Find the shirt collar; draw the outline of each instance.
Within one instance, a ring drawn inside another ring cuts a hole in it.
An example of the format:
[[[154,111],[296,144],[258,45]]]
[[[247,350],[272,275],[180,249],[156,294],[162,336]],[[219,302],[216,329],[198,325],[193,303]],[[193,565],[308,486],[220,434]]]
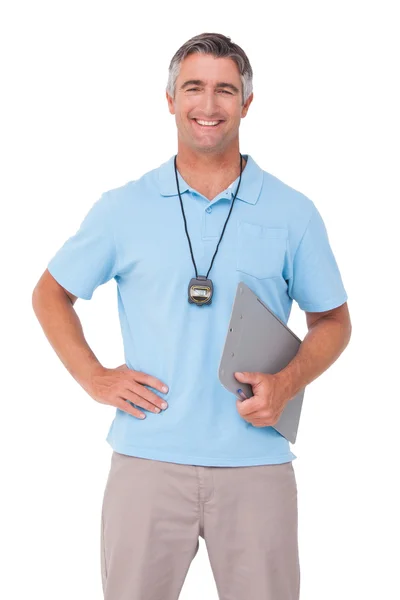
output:
[[[263,180],[263,171],[249,154],[243,154],[247,162],[242,172],[242,176],[239,191],[236,198],[251,204],[255,204],[259,197],[261,191]],[[160,193],[164,196],[178,196],[174,167],[174,155],[161,165],[158,170],[158,180]],[[189,185],[185,182],[178,171],[178,175],[179,187],[181,194],[190,189]],[[232,185],[232,193],[235,194],[239,179],[239,175]]]

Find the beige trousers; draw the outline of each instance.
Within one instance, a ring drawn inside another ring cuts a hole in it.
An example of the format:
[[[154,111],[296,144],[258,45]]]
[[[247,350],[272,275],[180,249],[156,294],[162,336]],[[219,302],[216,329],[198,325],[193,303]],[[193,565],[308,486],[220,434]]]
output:
[[[178,600],[189,567],[198,550],[200,535],[204,540],[220,600],[299,600],[300,576],[298,547],[297,485],[292,462],[274,465],[227,467],[189,465],[141,458],[118,453],[114,451],[103,500],[101,524],[101,569],[104,600]]]

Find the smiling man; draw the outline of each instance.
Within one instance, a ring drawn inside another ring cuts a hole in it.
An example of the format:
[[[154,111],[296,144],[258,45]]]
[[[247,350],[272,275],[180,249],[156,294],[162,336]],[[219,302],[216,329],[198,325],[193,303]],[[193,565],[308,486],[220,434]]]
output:
[[[176,161],[178,170],[188,184],[210,200],[236,179],[238,175],[238,166],[239,146],[238,131],[241,119],[245,117],[254,95],[246,93],[248,97],[243,103],[242,83],[237,65],[231,57],[218,57],[197,52],[187,56],[182,62],[179,74],[176,79],[174,98],[167,90],[167,99],[170,112],[175,115],[178,132],[178,152]],[[243,169],[246,163],[244,159]]]
[[[59,248],[33,291],[33,307],[47,337],[69,372],[95,401],[117,408],[106,439],[113,450],[103,502],[101,524],[101,570],[105,600],[177,600],[201,536],[205,541],[220,600],[299,600],[300,578],[297,531],[297,487],[289,442],[273,428],[288,401],[334,363],[349,342],[351,329],[346,293],[321,215],[311,200],[260,167],[250,154],[240,154],[238,129],[253,100],[251,67],[245,52],[227,36],[206,32],[187,41],[171,59],[166,96],[170,113],[176,117],[178,153],[136,180],[104,193],[88,212],[78,231]],[[295,358],[280,373],[237,373],[237,380],[252,384],[253,396],[241,403],[220,384],[217,373],[238,281],[243,281],[286,323],[294,299],[305,313],[309,330]],[[113,278],[117,282],[119,311],[126,363],[114,369],[103,366],[89,348],[73,305],[78,298],[90,299],[96,288]]]

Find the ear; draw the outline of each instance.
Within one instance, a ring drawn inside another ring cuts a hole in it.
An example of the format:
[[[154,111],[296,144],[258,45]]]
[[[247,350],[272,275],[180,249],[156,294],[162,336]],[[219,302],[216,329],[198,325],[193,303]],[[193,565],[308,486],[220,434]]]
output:
[[[243,118],[245,117],[248,111],[250,105],[253,100],[254,95],[252,92],[251,94],[244,105],[243,106],[241,116]]]
[[[171,114],[175,114],[174,100],[173,99],[168,93],[169,92],[166,92],[166,96],[168,105],[169,111]]]

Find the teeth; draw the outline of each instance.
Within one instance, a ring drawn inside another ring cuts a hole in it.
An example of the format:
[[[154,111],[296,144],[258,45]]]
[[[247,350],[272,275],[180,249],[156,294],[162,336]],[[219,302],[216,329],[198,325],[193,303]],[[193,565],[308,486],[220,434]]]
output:
[[[208,126],[213,126],[218,124],[220,122],[218,121],[207,121],[199,120],[195,119],[198,124]]]

